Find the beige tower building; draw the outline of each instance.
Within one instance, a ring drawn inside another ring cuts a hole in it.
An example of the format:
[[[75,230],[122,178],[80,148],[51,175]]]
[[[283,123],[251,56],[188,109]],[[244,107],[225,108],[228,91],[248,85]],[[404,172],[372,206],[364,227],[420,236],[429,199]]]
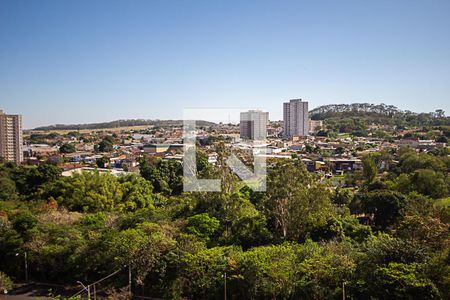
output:
[[[283,103],[283,117],[284,125],[283,127],[284,137],[303,136],[307,136],[309,133],[309,123],[308,102],[304,101],[300,99],[293,99],[288,102]]]
[[[23,150],[22,127],[22,115],[9,115],[0,110],[0,157],[8,161],[19,163],[23,161]]]

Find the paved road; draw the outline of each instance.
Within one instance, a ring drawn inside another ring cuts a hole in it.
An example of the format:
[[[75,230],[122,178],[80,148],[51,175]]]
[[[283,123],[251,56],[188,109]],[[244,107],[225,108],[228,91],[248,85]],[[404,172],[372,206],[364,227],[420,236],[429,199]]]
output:
[[[15,286],[13,290],[9,291],[7,295],[0,294],[0,300],[22,300],[39,299],[39,300],[54,299],[48,295],[57,295],[70,296],[74,294],[77,290],[67,289],[62,286],[55,285],[41,284],[31,283],[33,284],[19,284]],[[53,293],[50,292],[53,291]]]
[[[46,299],[50,299],[52,298],[40,297],[36,296],[18,295],[7,295],[9,296],[0,295],[0,299],[3,300],[24,300],[37,299],[42,300]]]

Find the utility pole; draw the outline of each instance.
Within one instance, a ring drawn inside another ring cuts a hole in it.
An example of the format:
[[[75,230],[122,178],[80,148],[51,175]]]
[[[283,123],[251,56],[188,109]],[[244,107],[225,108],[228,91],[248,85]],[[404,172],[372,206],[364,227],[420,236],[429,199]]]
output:
[[[225,270],[224,277],[224,300],[227,300],[227,274]]]
[[[129,288],[129,299],[131,300],[132,298],[132,281],[131,268],[131,264],[129,264],[128,272]]]
[[[27,257],[27,253],[25,250],[24,254],[25,266],[25,280],[28,284],[28,268]]]
[[[346,299],[345,290],[345,286],[346,282],[344,280],[342,283],[342,299],[345,300]]]
[[[25,282],[29,283],[28,282],[28,266],[27,257],[27,253],[25,250],[24,255],[24,264],[25,278]],[[16,253],[15,255],[16,257],[20,255],[20,253]]]

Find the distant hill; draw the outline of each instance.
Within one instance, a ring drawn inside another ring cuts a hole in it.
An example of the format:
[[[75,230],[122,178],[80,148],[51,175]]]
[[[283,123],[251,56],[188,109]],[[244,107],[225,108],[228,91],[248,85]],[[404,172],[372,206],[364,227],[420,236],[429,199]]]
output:
[[[353,118],[358,118],[368,123],[404,126],[420,126],[433,125],[437,126],[444,125],[450,125],[450,117],[446,117],[444,110],[436,110],[435,112],[425,113],[416,113],[406,110],[402,110],[393,105],[361,103],[355,103],[351,104],[335,104],[319,106],[309,112],[312,120],[323,120],[327,121],[334,120],[339,120]]]
[[[170,127],[182,126],[184,120],[156,120],[134,119],[128,120],[119,120],[107,122],[98,123],[78,124],[58,124],[38,127],[33,130],[47,131],[58,130],[72,130],[95,129],[102,129],[123,127],[140,126]],[[215,123],[206,121],[199,120],[195,122],[197,126],[202,126],[206,127],[215,125]]]

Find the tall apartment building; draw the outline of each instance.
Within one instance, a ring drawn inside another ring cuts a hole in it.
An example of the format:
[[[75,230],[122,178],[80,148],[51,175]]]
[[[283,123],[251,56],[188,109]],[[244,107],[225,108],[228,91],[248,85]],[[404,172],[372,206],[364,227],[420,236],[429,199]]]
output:
[[[268,112],[264,112],[260,110],[248,110],[250,111],[240,113],[240,136],[242,139],[257,140],[265,140],[267,136],[267,127],[269,114]]]
[[[284,126],[283,130],[284,134],[284,137],[301,136],[307,136],[309,132],[309,121],[308,106],[308,102],[304,101],[300,99],[293,99],[288,102],[283,103],[283,116]]]
[[[23,161],[23,150],[22,127],[22,115],[9,115],[0,110],[0,157],[8,161],[19,163]]]

